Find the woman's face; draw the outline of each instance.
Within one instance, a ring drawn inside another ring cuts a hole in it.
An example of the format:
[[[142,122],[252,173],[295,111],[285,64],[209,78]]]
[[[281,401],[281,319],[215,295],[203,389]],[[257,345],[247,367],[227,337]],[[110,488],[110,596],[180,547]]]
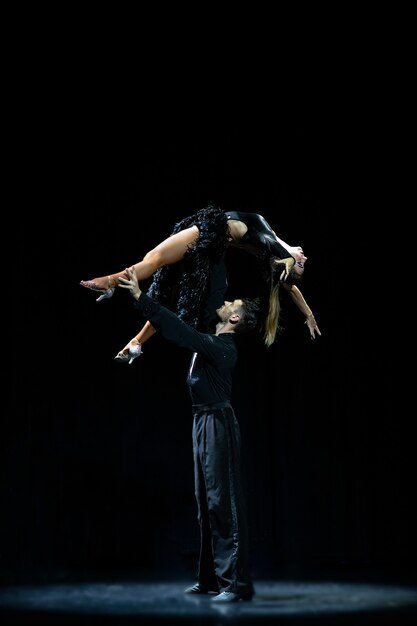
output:
[[[301,260],[295,262],[295,263],[292,269],[297,275],[301,277],[302,276],[304,272],[304,268],[307,258],[303,253]]]

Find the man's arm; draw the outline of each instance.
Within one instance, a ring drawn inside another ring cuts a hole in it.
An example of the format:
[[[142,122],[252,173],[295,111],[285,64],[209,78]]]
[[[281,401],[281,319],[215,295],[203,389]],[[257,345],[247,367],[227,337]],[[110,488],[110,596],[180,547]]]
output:
[[[164,338],[181,347],[187,348],[195,352],[202,354],[209,359],[215,359],[219,357],[218,350],[219,343],[215,341],[214,335],[199,332],[181,320],[172,312],[142,292],[135,273],[131,267],[125,270],[128,279],[121,277],[119,287],[128,289],[135,300],[135,307],[150,323],[154,329],[161,333]]]

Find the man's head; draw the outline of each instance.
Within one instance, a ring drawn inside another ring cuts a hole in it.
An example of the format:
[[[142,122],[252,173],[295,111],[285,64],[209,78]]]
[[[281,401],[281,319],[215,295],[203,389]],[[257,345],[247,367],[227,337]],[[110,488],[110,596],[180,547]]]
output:
[[[232,301],[225,301],[224,303],[216,312],[222,323],[230,326],[236,334],[242,334],[257,329],[259,323],[260,309],[260,303],[258,299],[252,299],[245,298]]]

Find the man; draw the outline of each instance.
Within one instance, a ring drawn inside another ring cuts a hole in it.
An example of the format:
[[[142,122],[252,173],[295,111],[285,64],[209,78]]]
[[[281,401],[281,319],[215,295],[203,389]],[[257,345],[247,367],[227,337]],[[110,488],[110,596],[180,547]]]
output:
[[[251,599],[254,593],[249,566],[249,554],[248,533],[240,466],[240,430],[231,403],[232,377],[237,358],[236,335],[258,329],[259,305],[256,300],[242,299],[224,303],[216,312],[219,320],[214,334],[199,332],[182,321],[172,312],[153,300],[141,291],[133,266],[125,270],[128,279],[120,277],[120,287],[128,289],[136,301],[135,306],[141,314],[163,337],[181,347],[188,348],[193,351],[187,382],[192,402],[193,422],[193,443],[195,486],[201,539],[198,578],[198,582],[184,592],[196,594],[217,593],[212,602],[232,602]]]

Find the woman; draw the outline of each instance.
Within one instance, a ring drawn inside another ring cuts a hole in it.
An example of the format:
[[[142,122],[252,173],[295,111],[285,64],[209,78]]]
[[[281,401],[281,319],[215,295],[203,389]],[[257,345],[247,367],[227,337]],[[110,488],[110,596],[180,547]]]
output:
[[[311,316],[308,327],[314,339],[314,330],[320,334],[312,313],[298,289],[294,285],[302,276],[306,259],[301,247],[291,247],[280,239],[261,215],[242,212],[225,212],[212,204],[176,224],[171,235],[144,256],[143,260],[133,266],[139,282],[153,276],[153,281],[147,293],[162,304],[176,311],[179,317],[194,327],[204,331],[208,327],[210,316],[223,301],[227,285],[224,263],[225,252],[230,245],[241,248],[259,258],[266,270],[266,279],[270,288],[269,309],[264,322],[264,341],[268,347],[274,342],[278,327],[279,309],[278,289],[280,283],[287,285],[295,302],[302,312]],[[102,294],[96,301],[112,297],[121,277],[126,278],[126,270],[88,281],[81,281],[81,285]],[[115,358],[120,361],[132,362],[141,352],[141,346],[156,332],[147,322],[138,335],[132,339]]]

